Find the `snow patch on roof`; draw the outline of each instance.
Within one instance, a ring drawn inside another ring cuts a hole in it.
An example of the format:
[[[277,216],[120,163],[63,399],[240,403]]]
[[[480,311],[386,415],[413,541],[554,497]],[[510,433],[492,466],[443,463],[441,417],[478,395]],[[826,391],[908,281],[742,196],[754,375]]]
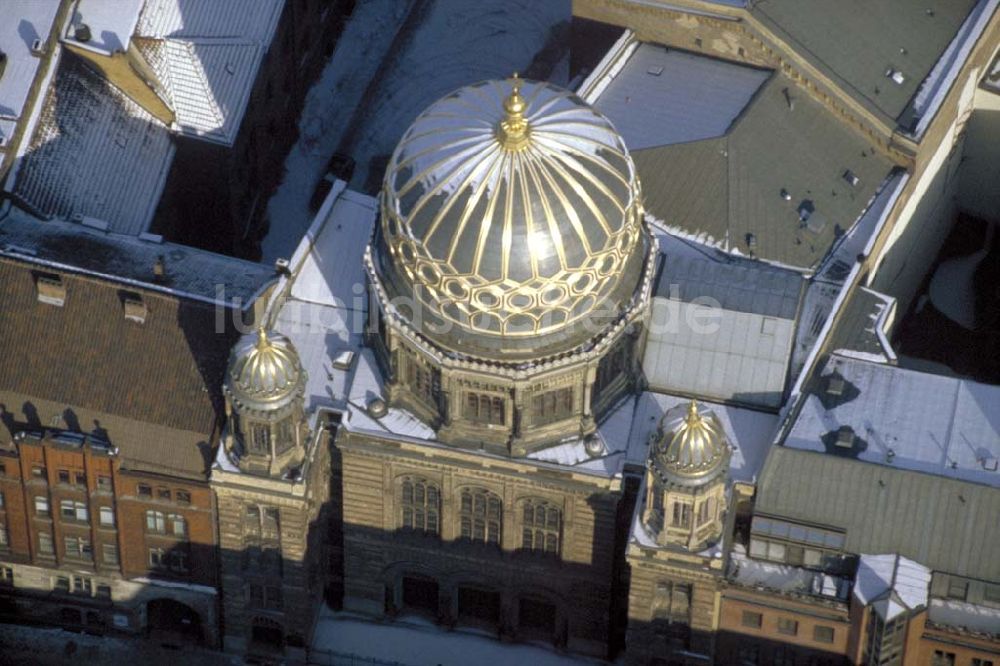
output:
[[[914,610],[927,605],[931,575],[931,571],[918,563],[896,554],[884,554],[876,555],[862,554],[859,562],[854,589],[854,595],[862,605],[872,605],[885,621],[891,620],[900,614],[910,610]]]

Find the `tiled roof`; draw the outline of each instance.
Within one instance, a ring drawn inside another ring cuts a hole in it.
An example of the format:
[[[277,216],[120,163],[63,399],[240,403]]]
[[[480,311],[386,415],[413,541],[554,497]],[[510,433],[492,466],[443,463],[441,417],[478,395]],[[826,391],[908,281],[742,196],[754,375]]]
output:
[[[108,222],[115,231],[136,234],[148,229],[173,159],[174,148],[166,128],[141,107],[71,54],[64,53],[52,86],[48,93],[38,127],[31,139],[19,170],[14,188],[17,194],[43,213],[67,218],[79,214]]]
[[[116,427],[109,435],[130,459],[146,465],[165,464],[194,472],[206,468],[194,440],[209,442],[223,411],[220,389],[228,353],[235,337],[232,332],[216,333],[216,310],[212,306],[140,289],[128,289],[139,293],[148,311],[142,324],[124,318],[122,285],[83,276],[62,273],[66,294],[62,307],[40,302],[36,296],[35,271],[32,265],[0,258],[0,350],[0,391],[19,400],[39,401],[77,412],[83,429],[95,418],[104,422],[114,416]],[[162,451],[161,447],[179,447],[184,453]],[[23,405],[15,404],[7,408],[17,412]]]

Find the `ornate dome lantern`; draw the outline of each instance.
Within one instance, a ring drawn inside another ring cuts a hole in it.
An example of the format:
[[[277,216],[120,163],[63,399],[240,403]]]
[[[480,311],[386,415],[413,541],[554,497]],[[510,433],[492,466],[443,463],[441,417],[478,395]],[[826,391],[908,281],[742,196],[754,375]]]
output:
[[[290,340],[279,334],[269,334],[261,326],[254,334],[244,337],[230,353],[224,386],[229,424],[227,447],[242,469],[257,473],[280,474],[301,462],[305,433],[303,405],[307,375]]]
[[[721,424],[712,412],[701,408],[693,399],[686,408],[678,406],[666,412],[651,440],[646,483],[646,505],[643,512],[643,523],[661,544],[674,543],[695,551],[717,539],[721,533],[725,501],[726,483],[731,451]]]
[[[503,361],[542,357],[571,350],[596,337],[631,305],[649,255],[650,242],[643,228],[640,189],[635,168],[621,137],[605,117],[571,92],[541,82],[523,81],[516,76],[508,81],[488,81],[462,88],[434,103],[417,118],[398,144],[386,172],[382,195],[380,238],[376,247],[378,269],[387,297],[413,299],[410,312],[401,312],[417,331],[442,349],[468,356]]]

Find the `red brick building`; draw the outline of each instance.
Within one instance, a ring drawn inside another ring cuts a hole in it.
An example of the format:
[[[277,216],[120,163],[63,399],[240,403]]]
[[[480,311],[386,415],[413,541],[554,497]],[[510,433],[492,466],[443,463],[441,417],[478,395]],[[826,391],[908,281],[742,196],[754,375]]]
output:
[[[161,631],[165,635],[213,645],[218,643],[217,567],[214,500],[206,481],[221,423],[219,392],[222,371],[235,334],[232,316],[239,307],[216,298],[215,279],[245,303],[269,281],[270,272],[259,266],[190,249],[111,234],[57,221],[39,222],[13,209],[0,222],[0,234],[13,249],[0,258],[0,346],[4,351],[0,365],[0,615],[102,631]],[[112,260],[119,268],[120,279],[104,279],[93,269]]]

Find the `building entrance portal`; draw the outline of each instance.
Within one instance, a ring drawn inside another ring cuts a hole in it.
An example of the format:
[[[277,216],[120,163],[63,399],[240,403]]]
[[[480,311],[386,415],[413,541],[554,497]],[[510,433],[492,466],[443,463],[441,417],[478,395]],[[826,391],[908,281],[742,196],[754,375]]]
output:
[[[404,577],[402,581],[402,604],[405,609],[426,613],[436,617],[439,610],[439,587],[436,581],[431,579],[411,577]]]

